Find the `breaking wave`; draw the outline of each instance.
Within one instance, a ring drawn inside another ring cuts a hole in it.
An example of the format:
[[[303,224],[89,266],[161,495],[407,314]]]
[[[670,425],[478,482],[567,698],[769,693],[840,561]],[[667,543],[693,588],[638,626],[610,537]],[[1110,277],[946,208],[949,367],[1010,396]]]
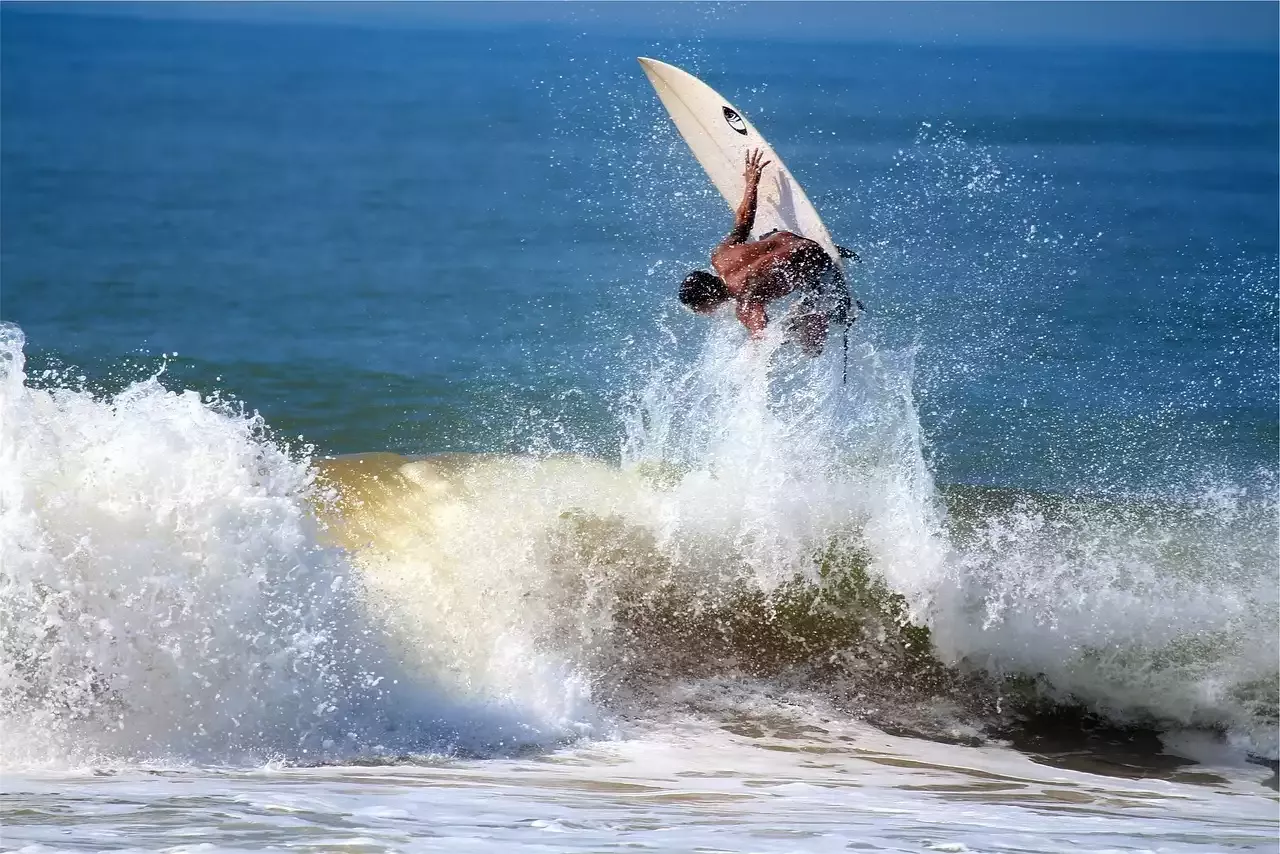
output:
[[[811,693],[872,721],[937,737],[974,737],[1049,705],[1072,704],[1114,722],[1220,730],[1246,750],[1274,757],[1277,680],[1275,483],[1208,487],[1179,496],[1065,497],[989,488],[936,487],[925,460],[912,390],[914,354],[852,343],[845,383],[840,346],[809,362],[775,338],[747,348],[731,322],[715,323],[695,364],[654,354],[628,407],[619,462],[572,456],[362,455],[319,460],[274,438],[260,419],[219,401],[167,390],[159,375],[111,396],[25,381],[18,328],[4,327],[1,386],[0,703],[7,763],[89,761],[97,757],[171,757],[226,762],[274,757],[303,762],[448,751],[503,751],[611,730],[610,722],[688,701],[691,686],[725,684]]]

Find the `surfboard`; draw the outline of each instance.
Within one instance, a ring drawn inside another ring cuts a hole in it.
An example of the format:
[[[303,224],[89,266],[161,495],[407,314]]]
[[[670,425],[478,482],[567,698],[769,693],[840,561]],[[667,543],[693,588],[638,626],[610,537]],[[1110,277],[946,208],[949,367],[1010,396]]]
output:
[[[802,188],[773,148],[739,110],[707,84],[679,68],[655,59],[641,57],[638,61],[691,151],[732,210],[737,208],[745,188],[743,173],[745,156],[749,150],[759,148],[772,163],[766,169],[759,188],[757,211],[752,237],[756,238],[773,230],[789,231],[819,243],[837,264],[841,263],[840,255],[827,229]]]

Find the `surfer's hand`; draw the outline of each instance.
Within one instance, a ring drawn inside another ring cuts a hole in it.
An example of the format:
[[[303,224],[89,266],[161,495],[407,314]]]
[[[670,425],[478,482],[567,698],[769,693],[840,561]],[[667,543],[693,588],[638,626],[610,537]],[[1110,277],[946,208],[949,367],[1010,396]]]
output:
[[[762,173],[765,166],[769,165],[772,161],[766,161],[762,160],[763,155],[760,149],[753,149],[747,153],[744,173],[744,177],[748,185],[754,184],[758,184]]]

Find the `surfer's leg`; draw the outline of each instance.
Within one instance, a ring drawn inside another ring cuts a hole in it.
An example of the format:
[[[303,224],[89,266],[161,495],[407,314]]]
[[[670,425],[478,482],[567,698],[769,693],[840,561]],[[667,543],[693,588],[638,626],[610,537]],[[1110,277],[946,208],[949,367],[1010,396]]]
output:
[[[807,356],[814,357],[820,355],[828,335],[829,322],[827,314],[820,304],[820,294],[812,291],[803,294],[795,308],[795,313],[787,322],[787,338],[796,343]]]
[[[827,318],[822,313],[810,313],[797,316],[790,321],[789,330],[792,340],[796,342],[807,356],[816,357],[821,354],[827,338],[829,324]]]

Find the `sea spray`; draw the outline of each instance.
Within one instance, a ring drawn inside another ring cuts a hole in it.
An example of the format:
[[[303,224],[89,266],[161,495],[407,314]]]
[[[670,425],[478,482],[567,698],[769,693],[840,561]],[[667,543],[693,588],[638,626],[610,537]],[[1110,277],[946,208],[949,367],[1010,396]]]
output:
[[[428,677],[409,682],[383,647],[381,626],[367,619],[361,606],[361,580],[342,552],[321,545],[311,503],[320,500],[308,457],[274,442],[260,418],[186,392],[168,391],[155,376],[107,397],[56,386],[40,390],[24,383],[21,330],[8,323],[0,328],[0,716],[4,764],[73,764],[103,760],[257,762],[270,758],[303,763],[343,757],[456,749],[490,749],[543,736],[536,725],[489,706],[462,707],[439,693]]]
[[[340,491],[329,535],[349,552],[363,576],[365,605],[389,631],[397,655],[411,672],[438,678],[452,695],[532,710],[569,731],[587,731],[595,719],[588,682],[580,671],[572,637],[591,631],[591,615],[565,623],[556,566],[544,558],[543,547],[558,518],[569,508],[587,506],[605,514],[634,497],[616,469],[588,460],[570,457],[550,459],[447,455],[412,461],[388,453],[341,457],[322,463],[322,478]]]
[[[339,525],[406,649],[429,672],[449,671],[464,690],[555,706],[573,693],[539,694],[545,686],[579,684],[584,695],[619,711],[624,697],[678,697],[685,681],[743,675],[833,696],[857,713],[873,701],[878,721],[911,720],[925,731],[946,732],[958,706],[975,722],[1065,702],[1122,723],[1218,728],[1251,750],[1269,754],[1274,687],[1274,550],[1265,544],[1267,505],[1243,494],[1196,503],[1043,498],[1013,501],[1009,490],[988,490],[985,504],[963,488],[936,489],[926,462],[912,394],[913,351],[879,351],[867,340],[851,346],[849,380],[842,384],[837,354],[802,360],[777,335],[752,344],[729,317],[713,320],[694,364],[654,352],[626,419],[622,467],[580,457],[462,456],[334,460],[325,469],[344,494],[359,497]],[[383,493],[371,500],[355,484],[371,474]],[[928,705],[941,715],[930,729]]]
[[[777,337],[753,344],[725,317],[713,322],[693,367],[655,351],[626,421],[623,464],[560,456],[346,457],[317,463],[276,443],[260,419],[147,379],[111,396],[23,383],[19,332],[6,326],[3,387],[3,622],[0,635],[6,762],[89,761],[96,757],[317,761],[462,749],[484,752],[609,731],[612,714],[650,713],[705,686],[742,679],[827,697],[878,722],[944,735],[958,705],[954,691],[977,685],[966,712],[980,719],[1006,679],[1038,679],[1049,701],[1082,704],[1114,720],[1218,728],[1263,754],[1275,708],[1273,546],[1267,547],[1268,491],[1206,491],[1196,501],[1118,503],[935,488],[925,461],[912,393],[913,351],[879,351],[867,339],[851,345],[848,383],[840,382],[839,352],[804,361]],[[961,679],[944,664],[982,675],[986,686]]]
[[[874,328],[852,347],[848,386],[838,383],[838,364],[791,360],[779,338],[749,345],[729,317],[712,327],[696,366],[682,370],[657,355],[629,422],[626,458],[631,464],[676,466],[684,478],[670,493],[682,509],[668,514],[686,524],[713,517],[735,545],[756,544],[755,580],[764,591],[795,578],[809,578],[823,602],[833,579],[812,573],[822,543],[853,542],[864,560],[846,568],[866,572],[904,598],[901,626],[928,627],[931,656],[958,669],[939,686],[964,693],[972,715],[1041,710],[1044,702],[1071,704],[1118,723],[1219,729],[1252,753],[1275,757],[1278,640],[1274,476],[1263,470],[1246,486],[1210,482],[1174,493],[1065,497],[996,489],[934,488],[912,397],[913,353],[876,350]],[[895,674],[862,672],[853,667],[822,689],[872,693]],[[842,657],[884,660],[885,650],[860,642]],[[832,651],[815,637],[814,658]],[[901,655],[888,658],[905,669],[909,660]],[[1017,687],[1038,683],[1032,695]]]
[[[1267,475],[1249,488],[1217,486],[1175,497],[1063,497],[1012,490],[950,488],[952,556],[930,625],[943,655],[998,675],[1034,676],[1054,701],[1079,703],[1111,720],[1213,728],[1227,733],[1249,751],[1276,758],[1277,666],[1280,654],[1277,600],[1274,484]]]
[[[834,347],[819,361],[802,358],[777,336],[744,347],[740,330],[716,325],[697,364],[657,363],[629,418],[622,467],[580,457],[441,456],[412,460],[379,453],[324,461],[322,478],[341,494],[332,530],[362,571],[370,601],[399,640],[398,653],[428,673],[446,673],[454,691],[479,696],[517,698],[549,713],[577,714],[572,691],[546,691],[547,686],[578,684],[593,697],[617,698],[621,683],[663,695],[663,680],[735,670],[765,676],[834,656],[861,670],[862,662],[884,659],[887,678],[901,679],[891,664],[929,653],[922,635],[904,655],[885,655],[921,608],[941,559],[940,516],[919,445],[910,387],[911,352],[881,354],[862,344],[850,350],[850,382],[841,382],[842,352]],[[804,637],[809,612],[827,638]],[[895,589],[921,592],[905,599],[883,581],[896,575]]]
[[[941,518],[931,477],[924,460],[911,386],[913,351],[883,352],[856,338],[847,355],[848,380],[842,379],[846,357],[834,336],[822,358],[813,361],[799,355],[779,331],[779,323],[764,341],[746,345],[744,333],[728,318],[713,325],[697,364],[686,369],[659,353],[646,368],[648,374],[625,423],[624,466],[669,465],[685,473],[679,485],[667,496],[673,526],[695,533],[700,523],[703,530],[746,546],[748,560],[758,565],[757,579],[767,587],[790,580],[796,572],[814,572],[813,554],[836,537],[849,536],[866,541],[876,571],[892,580],[899,589],[917,592],[923,605],[942,562]]]

